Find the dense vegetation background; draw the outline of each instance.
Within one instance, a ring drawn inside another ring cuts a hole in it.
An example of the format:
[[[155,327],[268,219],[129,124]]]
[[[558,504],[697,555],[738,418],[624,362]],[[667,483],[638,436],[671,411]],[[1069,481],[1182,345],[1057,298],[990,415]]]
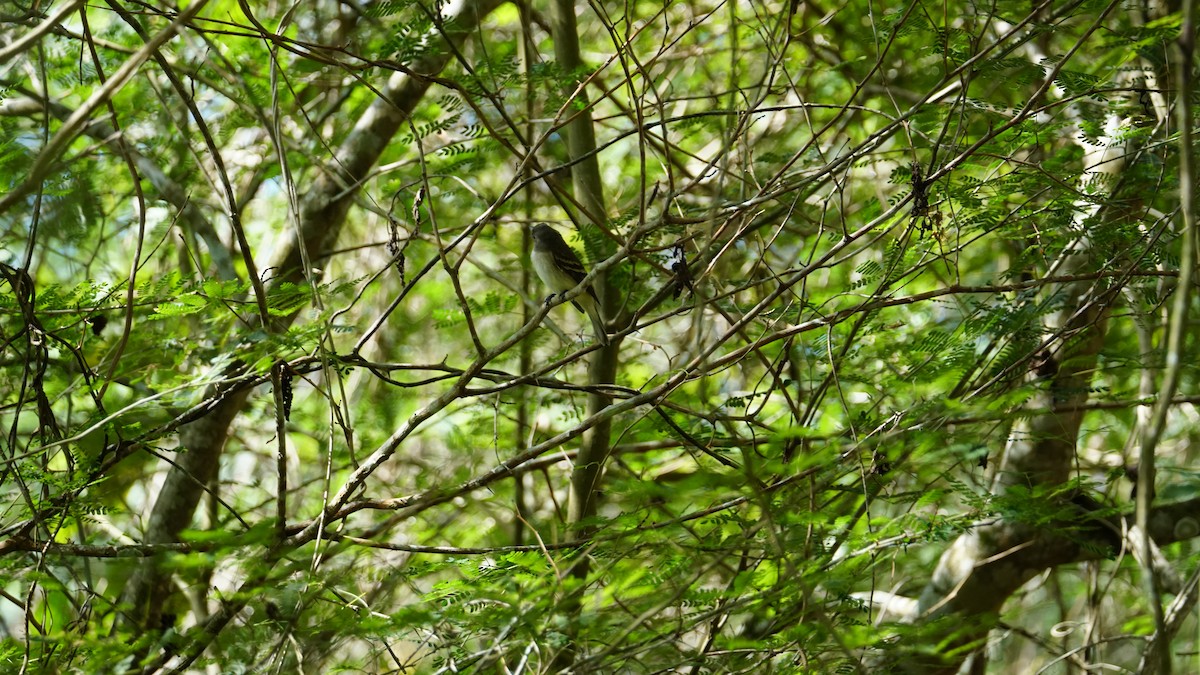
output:
[[[996,672],[1196,672],[1200,514],[1195,303],[1193,8],[1150,0],[718,2],[268,1],[13,0],[0,8],[0,664],[4,672]],[[551,222],[586,260],[609,321],[612,346],[597,346],[584,315],[547,297],[529,265],[530,225]]]

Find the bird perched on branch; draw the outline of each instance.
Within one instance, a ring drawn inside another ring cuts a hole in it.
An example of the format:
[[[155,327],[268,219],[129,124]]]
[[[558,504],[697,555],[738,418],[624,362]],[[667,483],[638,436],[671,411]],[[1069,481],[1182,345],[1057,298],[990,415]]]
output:
[[[535,271],[541,280],[553,294],[546,299],[549,303],[555,295],[562,295],[574,288],[586,277],[587,272],[579,258],[558,232],[547,224],[537,224],[532,230],[533,246],[531,259]],[[593,287],[589,284],[583,293],[577,295],[571,303],[582,312],[586,313],[592,322],[596,339],[603,345],[609,344],[597,296]]]

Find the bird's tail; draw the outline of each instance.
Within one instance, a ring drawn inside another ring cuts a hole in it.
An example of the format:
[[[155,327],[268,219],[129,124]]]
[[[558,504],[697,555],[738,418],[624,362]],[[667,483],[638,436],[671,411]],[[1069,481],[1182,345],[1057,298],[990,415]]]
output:
[[[586,304],[584,308],[592,323],[596,339],[601,345],[607,346],[610,342],[606,332],[604,321],[600,314],[598,303],[594,301]]]

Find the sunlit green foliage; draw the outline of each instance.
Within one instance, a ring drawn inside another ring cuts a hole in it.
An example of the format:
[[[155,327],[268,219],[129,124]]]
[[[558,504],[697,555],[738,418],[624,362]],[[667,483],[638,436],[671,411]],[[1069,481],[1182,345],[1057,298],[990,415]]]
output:
[[[157,35],[175,12],[142,3],[89,4],[0,67],[0,263],[6,263],[1,304],[0,671],[212,669],[221,672],[552,672],[572,649],[578,672],[862,672],[901,647],[935,655],[976,649],[974,616],[945,630],[883,623],[863,595],[885,590],[917,598],[948,545],[983,522],[1003,520],[1079,548],[1091,563],[1058,566],[1010,599],[989,644],[992,673],[1038,668],[1071,651],[1074,665],[1137,667],[1130,636],[1149,635],[1136,563],[1100,544],[1086,524],[1132,512],[1125,466],[1136,462],[1140,411],[1163,367],[1164,310],[1179,264],[1179,144],[1167,63],[1182,19],[1100,2],[947,4],[677,3],[579,4],[579,27],[586,72],[563,73],[540,5],[524,27],[516,6],[496,8],[476,26],[424,2],[211,3],[114,95],[41,178],[26,186],[45,144],[144,43],[129,23]],[[567,484],[588,413],[588,320],[564,304],[502,353],[492,351],[542,310],[546,295],[523,256],[528,224],[550,221],[592,267],[628,247],[606,270],[623,303],[610,328],[621,333],[613,439],[590,537],[568,524]],[[1038,353],[1078,338],[1046,331],[1047,316],[1078,310],[1057,294],[1059,262],[1086,232],[1094,254],[1074,276],[1091,279],[1109,313],[1069,483],[992,492],[990,477],[1010,436],[1051,387]],[[242,395],[199,509],[172,543],[153,540],[151,520],[190,424]],[[582,226],[562,125],[582,104],[565,93],[583,85],[589,95],[607,204],[601,227]],[[1193,358],[1159,451],[1161,499],[1196,499]],[[391,137],[350,140],[384,113],[371,107],[401,73],[429,84]],[[125,589],[146,557],[169,577],[150,626],[131,626]],[[0,44],[27,34],[63,1],[0,10]],[[1125,168],[1114,176],[1086,164],[1086,143],[1121,146]],[[295,398],[287,418],[277,406],[271,368],[280,366]],[[1183,577],[1197,566],[1191,543],[1164,549]],[[1100,506],[1083,519],[1068,499],[1083,492]],[[693,292],[670,267],[680,249],[688,261]],[[1171,643],[1176,654],[1195,653],[1195,630]],[[583,555],[593,561],[585,583],[567,573]],[[1093,621],[1072,635],[1051,629]]]

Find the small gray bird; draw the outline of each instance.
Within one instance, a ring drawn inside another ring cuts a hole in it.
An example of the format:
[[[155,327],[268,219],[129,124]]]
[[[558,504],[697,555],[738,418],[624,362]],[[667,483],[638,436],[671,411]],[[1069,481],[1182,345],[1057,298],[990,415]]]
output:
[[[545,223],[536,225],[532,230],[533,246],[531,260],[537,275],[552,292],[551,296],[547,298],[547,303],[557,294],[562,294],[576,287],[586,276],[587,272],[578,257],[557,231]],[[590,284],[584,292],[578,295],[572,300],[572,304],[591,319],[597,341],[604,345],[610,344],[595,291]]]

